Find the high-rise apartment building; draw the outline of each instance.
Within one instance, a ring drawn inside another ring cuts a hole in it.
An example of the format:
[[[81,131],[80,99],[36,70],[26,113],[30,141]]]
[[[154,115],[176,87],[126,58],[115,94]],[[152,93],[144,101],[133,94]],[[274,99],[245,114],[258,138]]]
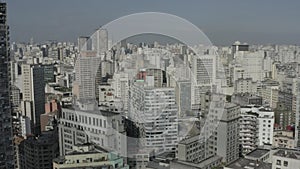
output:
[[[0,168],[14,168],[14,154],[12,126],[12,120],[10,94],[11,85],[10,74],[10,68],[9,64],[10,60],[9,47],[10,47],[9,42],[9,28],[7,24],[7,8],[6,3],[0,2]]]
[[[250,112],[246,112],[241,114],[240,122],[239,127],[239,140],[241,147],[241,152],[242,154],[246,154],[252,151],[257,147],[256,143],[257,143],[257,120],[258,114],[256,113]]]
[[[274,118],[274,113],[271,109],[258,106],[250,105],[246,106],[241,107],[241,110],[242,114],[249,112],[257,113],[257,119],[256,124],[257,122],[256,139],[256,145],[258,146],[262,146],[265,144],[272,144],[273,138],[274,126],[275,116]]]

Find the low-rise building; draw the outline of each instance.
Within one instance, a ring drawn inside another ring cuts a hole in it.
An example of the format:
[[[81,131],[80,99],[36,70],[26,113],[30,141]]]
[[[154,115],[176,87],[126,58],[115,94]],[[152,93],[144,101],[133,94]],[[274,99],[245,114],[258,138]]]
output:
[[[294,148],[295,144],[295,141],[293,131],[275,131],[274,134],[273,140],[273,144],[271,144],[275,147],[282,148]]]
[[[282,149],[273,154],[272,163],[272,169],[294,169],[299,168],[300,164],[300,151],[288,149]]]
[[[226,169],[243,169],[241,168],[250,169],[270,169],[272,168],[272,164],[267,163],[259,161],[243,158],[241,158],[231,163],[225,167],[223,168]]]
[[[97,147],[92,144],[87,143],[87,144],[73,146],[74,151],[64,156],[61,156],[53,160],[53,169],[95,169],[102,168],[123,169],[129,169],[129,166],[126,164],[124,164],[124,159],[111,152],[109,152],[105,150],[100,147]]]

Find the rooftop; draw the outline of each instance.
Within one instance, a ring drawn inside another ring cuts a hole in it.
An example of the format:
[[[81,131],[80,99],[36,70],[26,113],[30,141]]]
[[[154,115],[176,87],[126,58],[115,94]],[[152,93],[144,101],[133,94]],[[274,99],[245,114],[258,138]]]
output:
[[[280,149],[282,150],[278,150],[275,154],[274,152],[274,156],[276,156],[288,158],[296,159],[300,160],[300,151],[287,149]]]
[[[217,156],[214,156],[202,161],[203,162],[198,163],[194,163],[185,161],[175,160],[171,162],[176,163],[177,163],[191,167],[194,167],[195,169],[197,168],[201,169],[199,168],[205,168],[205,167],[214,163],[222,162],[221,161],[222,157],[215,155]]]
[[[265,155],[265,154],[269,153],[269,150],[265,149],[256,149],[254,150],[246,155],[246,156],[250,157],[259,158]]]
[[[242,158],[239,159],[233,162],[226,166],[226,167],[234,169],[248,168],[263,169],[270,169],[272,168],[272,164],[266,163],[259,161],[253,160]]]

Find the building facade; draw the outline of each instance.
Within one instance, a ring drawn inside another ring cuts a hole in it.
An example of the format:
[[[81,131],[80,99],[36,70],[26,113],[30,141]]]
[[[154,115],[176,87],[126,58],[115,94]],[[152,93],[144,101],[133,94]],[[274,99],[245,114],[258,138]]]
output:
[[[141,146],[146,149],[151,149],[157,152],[170,151],[175,151],[178,140],[178,123],[177,118],[178,108],[175,99],[175,89],[166,87],[160,88],[150,87],[146,86],[143,80],[140,82],[136,82],[131,86],[130,93],[130,103],[129,116],[132,121],[137,125],[140,130],[141,142]]]
[[[231,103],[226,103],[225,106],[223,115],[218,125],[217,130],[217,155],[223,157],[222,162],[229,163],[239,158],[239,121],[241,112],[240,107],[235,104]]]
[[[12,115],[10,95],[11,86],[10,71],[10,64],[9,66],[10,59],[9,46],[10,48],[9,39],[9,27],[7,24],[7,8],[6,3],[0,2],[0,39],[1,37],[0,46],[0,103],[0,168],[13,168],[15,163],[14,158],[13,136],[12,125]]]
[[[126,133],[124,129],[124,126],[121,115],[120,113],[108,111],[90,111],[78,110],[63,108],[62,113],[59,124],[59,135],[60,151],[60,155],[64,155],[67,153],[72,151],[72,147],[77,144],[90,143],[94,143],[104,148],[109,150],[113,150],[117,152],[123,156],[126,156],[127,152],[126,139]]]
[[[52,160],[57,157],[58,157],[59,153],[58,139],[57,132],[58,131],[47,131],[49,132],[44,132],[38,137],[33,136],[29,137],[25,140],[22,141],[19,146],[19,159],[20,169],[51,169],[53,168],[52,164]]]

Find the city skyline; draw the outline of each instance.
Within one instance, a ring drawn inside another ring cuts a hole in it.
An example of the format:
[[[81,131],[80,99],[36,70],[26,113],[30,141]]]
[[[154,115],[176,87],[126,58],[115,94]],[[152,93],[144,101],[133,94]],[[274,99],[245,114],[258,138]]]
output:
[[[296,1],[290,1],[286,3],[279,1],[254,1],[240,2],[235,0],[223,2],[215,1],[191,1],[188,3],[181,1],[163,1],[165,2],[156,1],[142,2],[134,0],[118,2],[114,1],[100,1],[90,0],[89,3],[83,3],[78,0],[72,0],[72,4],[69,0],[60,1],[42,2],[35,0],[29,0],[25,2],[20,2],[12,1],[8,2],[8,21],[11,31],[11,41],[22,42],[27,42],[32,38],[38,42],[50,40],[67,41],[71,41],[75,42],[78,35],[90,36],[98,27],[122,16],[140,12],[160,12],[173,14],[188,20],[193,23],[203,31],[211,40],[214,45],[229,45],[233,43],[237,40],[251,44],[300,44],[297,38],[300,34],[299,28],[300,24],[297,21],[298,7],[300,6],[300,2]],[[128,7],[124,8],[125,4]]]
[[[210,169],[214,168],[231,169],[251,168],[260,169],[295,169],[300,167],[300,45],[298,39],[300,32],[297,21],[299,1],[284,2],[277,0],[267,0],[262,2],[257,0],[241,2],[236,0],[220,1],[192,1],[167,0],[161,2],[157,0],[147,1],[128,0],[118,1],[75,0],[49,1],[28,0],[20,2],[0,0],[0,169],[184,169]]]

